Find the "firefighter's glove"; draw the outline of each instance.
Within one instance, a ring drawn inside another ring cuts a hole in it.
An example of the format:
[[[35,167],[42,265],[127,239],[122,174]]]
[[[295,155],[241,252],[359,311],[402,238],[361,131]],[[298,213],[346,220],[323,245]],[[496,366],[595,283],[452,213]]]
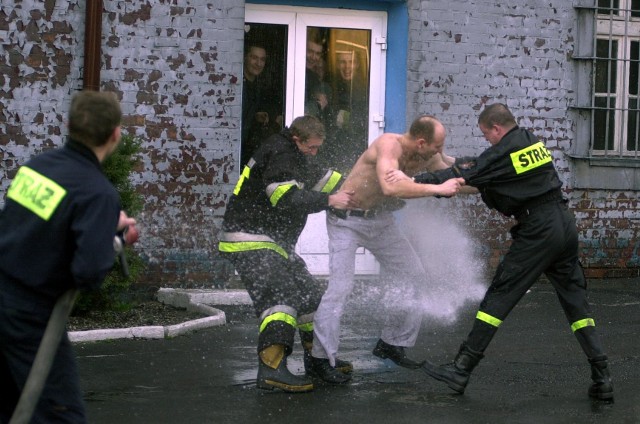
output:
[[[464,177],[464,172],[470,170],[476,167],[477,163],[477,159],[474,157],[461,157],[456,159],[454,164],[452,168],[453,168],[458,175],[455,176]]]
[[[427,184],[440,184],[441,182],[438,178],[434,173],[426,172],[422,173],[420,173],[414,176],[413,178],[416,183]]]

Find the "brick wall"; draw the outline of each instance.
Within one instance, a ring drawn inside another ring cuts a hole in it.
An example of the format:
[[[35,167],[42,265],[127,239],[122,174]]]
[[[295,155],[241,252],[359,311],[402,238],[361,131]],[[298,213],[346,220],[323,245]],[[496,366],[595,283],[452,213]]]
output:
[[[178,7],[176,2],[150,1],[105,2],[105,18],[103,27],[106,45],[103,49],[105,64],[102,74],[103,86],[120,92],[127,120],[125,128],[145,141],[142,163],[135,181],[145,198],[144,212],[139,218],[143,224],[145,257],[148,261],[146,280],[162,283],[179,281],[185,284],[220,282],[226,278],[227,267],[216,258],[216,237],[230,189],[236,178],[234,169],[239,143],[239,122],[241,115],[241,90],[244,8],[240,2],[227,1],[192,1]]]
[[[134,177],[136,188],[144,195],[145,207],[138,219],[144,235],[138,248],[149,265],[142,282],[162,283],[179,281],[197,284],[221,283],[227,276],[228,266],[219,260],[215,252],[216,237],[231,186],[235,181],[235,163],[239,148],[239,122],[241,115],[241,86],[244,4],[233,0],[211,1],[190,1],[179,7],[176,1],[103,1],[101,90],[115,91],[121,100],[124,116],[123,129],[143,140],[143,153]],[[18,165],[35,153],[62,144],[66,135],[65,120],[70,96],[82,87],[85,1],[27,1],[0,7],[0,160],[0,189],[4,193]]]
[[[143,139],[143,152],[133,180],[145,199],[145,209],[139,218],[144,236],[138,247],[149,265],[143,282],[199,286],[223,283],[231,269],[216,256],[216,237],[229,193],[238,172],[235,168],[239,150],[244,2],[232,0],[196,0],[181,2],[161,0],[104,1],[101,81],[103,89],[117,92],[123,104],[125,130]],[[486,102],[505,101],[517,116],[521,125],[535,131],[553,151],[555,162],[564,181],[570,181],[572,163],[565,155],[574,141],[574,123],[569,108],[575,96],[572,56],[575,14],[570,2],[553,3],[536,0],[450,2],[446,0],[409,0],[408,111],[437,114],[448,128],[448,151],[454,155],[479,154],[487,145],[476,128],[477,115]],[[25,0],[0,7],[0,192],[4,193],[18,165],[35,153],[62,144],[66,136],[65,119],[70,96],[82,87],[85,1]],[[638,250],[638,205],[636,192],[575,190],[567,184],[565,190],[578,219],[584,261],[589,276],[616,276],[637,275],[640,269]],[[508,229],[512,221],[486,209],[475,196],[450,200],[451,208],[459,213],[479,240],[485,240],[483,250],[491,266],[495,266],[509,244]]]

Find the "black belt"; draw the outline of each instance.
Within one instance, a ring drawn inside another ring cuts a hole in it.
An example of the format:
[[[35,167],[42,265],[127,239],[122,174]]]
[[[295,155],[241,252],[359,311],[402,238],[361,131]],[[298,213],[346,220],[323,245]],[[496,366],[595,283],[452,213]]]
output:
[[[512,215],[517,221],[527,216],[537,207],[541,205],[556,201],[562,200],[563,198],[561,191],[558,189],[546,193],[540,196],[534,198],[525,203],[525,205],[517,212]]]
[[[348,219],[346,218],[351,217],[374,218],[380,211],[373,209],[366,210],[358,209],[349,209],[351,210],[343,209],[335,209],[333,208],[328,211],[334,215],[339,218],[344,219]]]

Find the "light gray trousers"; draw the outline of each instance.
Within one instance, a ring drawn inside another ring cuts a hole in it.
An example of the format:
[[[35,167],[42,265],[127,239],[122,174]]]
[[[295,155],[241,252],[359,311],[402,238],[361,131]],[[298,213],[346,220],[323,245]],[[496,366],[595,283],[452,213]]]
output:
[[[314,339],[312,355],[318,358],[328,358],[333,367],[338,352],[340,333],[340,324],[345,305],[354,287],[355,259],[356,251],[359,247],[363,247],[373,254],[381,265],[381,275],[391,283],[384,295],[384,308],[378,309],[385,314],[381,339],[391,345],[410,347],[415,344],[421,324],[422,318],[419,307],[420,291],[426,284],[426,274],[419,258],[409,242],[397,226],[391,212],[384,212],[372,218],[349,217],[343,220],[327,212],[327,227],[329,240],[330,262],[330,275],[327,289],[314,316]]]

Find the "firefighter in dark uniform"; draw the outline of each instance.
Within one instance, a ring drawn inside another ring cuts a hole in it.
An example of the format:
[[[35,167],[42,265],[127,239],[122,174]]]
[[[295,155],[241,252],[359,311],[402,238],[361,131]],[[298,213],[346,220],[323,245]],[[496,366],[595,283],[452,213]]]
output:
[[[307,220],[307,215],[332,208],[342,209],[354,207],[351,193],[339,192],[333,193],[343,177],[335,171],[318,169],[308,160],[309,156],[315,156],[324,140],[325,131],[321,122],[311,115],[295,118],[290,127],[270,137],[258,148],[244,168],[225,212],[219,246],[223,256],[232,262],[251,298],[259,321],[258,353],[259,359],[257,386],[264,389],[278,388],[290,392],[305,392],[313,389],[313,382],[305,377],[293,375],[287,368],[286,359],[292,352],[295,333],[298,329],[306,353],[310,351],[313,338],[313,316],[324,291],[307,269],[303,260],[295,253],[294,248]],[[353,368],[344,361],[345,371]]]
[[[68,116],[69,140],[64,146],[38,155],[19,168],[7,192],[5,205],[0,215],[0,379],[4,389],[0,401],[0,422],[8,422],[23,389],[55,303],[61,295],[71,289],[96,289],[115,263],[114,239],[117,229],[136,222],[121,211],[118,193],[101,171],[101,161],[114,151],[120,141],[121,110],[116,97],[111,93],[79,92],[72,100]],[[75,358],[66,333],[62,338],[31,422],[46,423],[86,423],[85,412]]]
[[[589,396],[598,399],[613,399],[613,387],[607,362],[587,300],[585,278],[578,256],[578,235],[574,216],[568,209],[561,193],[561,182],[553,164],[551,155],[543,143],[530,132],[517,126],[514,117],[504,104],[492,104],[484,109],[479,118],[479,127],[491,146],[475,159],[459,158],[453,167],[435,174],[424,174],[414,177],[417,182],[430,182],[454,175],[463,177],[467,184],[477,188],[487,206],[517,220],[517,224],[511,229],[512,244],[501,262],[481,304],[471,331],[451,364],[438,366],[426,362],[424,369],[430,376],[447,383],[449,387],[460,393],[464,392],[471,372],[478,363],[500,325],[525,293],[544,272],[555,289],[572,331],[590,362],[593,382],[588,391]]]

